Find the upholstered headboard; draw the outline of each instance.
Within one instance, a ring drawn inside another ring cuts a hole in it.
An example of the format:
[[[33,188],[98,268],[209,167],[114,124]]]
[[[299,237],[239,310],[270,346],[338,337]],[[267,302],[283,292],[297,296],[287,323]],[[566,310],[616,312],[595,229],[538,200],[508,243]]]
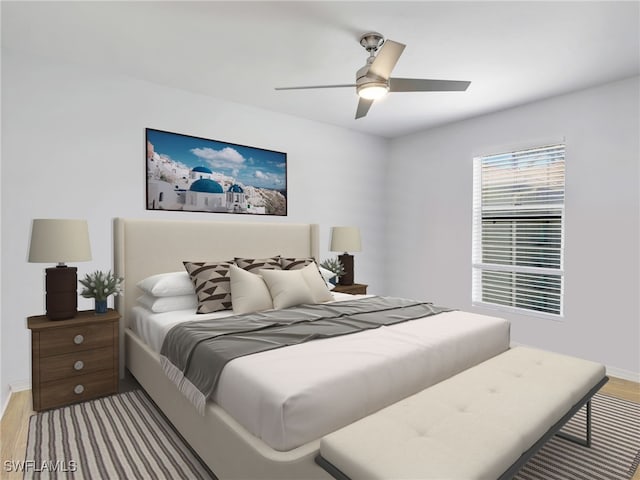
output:
[[[262,258],[277,255],[292,257],[319,256],[318,246],[319,228],[317,224],[304,224],[249,222],[190,221],[170,220],[147,220],[116,218],[114,228],[114,271],[125,279],[123,296],[116,297],[116,308],[121,315],[121,359],[123,359],[123,333],[129,322],[130,312],[141,293],[136,284],[141,280],[153,274],[184,270],[182,261],[209,261],[228,260],[238,257]]]

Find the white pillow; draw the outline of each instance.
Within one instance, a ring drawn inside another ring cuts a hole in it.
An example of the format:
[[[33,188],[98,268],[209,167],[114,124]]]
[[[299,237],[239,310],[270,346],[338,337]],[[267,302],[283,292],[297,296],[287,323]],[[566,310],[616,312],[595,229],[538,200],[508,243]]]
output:
[[[313,262],[299,270],[302,274],[306,283],[310,290],[314,300],[314,303],[320,303],[334,300],[323,278],[320,273],[316,264]]]
[[[144,296],[138,297],[137,302],[155,313],[162,313],[171,311],[191,309],[196,309],[198,302],[196,294],[165,297],[157,297],[147,294],[142,295]]]
[[[243,269],[235,265],[231,265],[229,269],[232,306],[234,314],[240,314],[273,309],[273,305],[270,293],[268,288],[261,276]]]
[[[157,297],[169,297],[195,294],[194,286],[190,279],[189,274],[185,271],[156,274],[146,278],[137,283],[138,287],[148,294]]]
[[[309,287],[301,270],[268,270],[262,269],[260,272],[268,288],[272,298],[274,309],[281,309],[305,303],[314,303],[314,297]]]
[[[324,280],[328,282],[330,280],[336,276],[337,275],[333,272],[321,266],[318,268]]]
[[[331,271],[325,268],[320,266],[321,267],[318,267],[321,274],[325,282],[326,287],[330,291],[334,289],[336,285],[330,281],[335,278],[336,278],[336,274]],[[333,280],[336,281],[338,280]]]

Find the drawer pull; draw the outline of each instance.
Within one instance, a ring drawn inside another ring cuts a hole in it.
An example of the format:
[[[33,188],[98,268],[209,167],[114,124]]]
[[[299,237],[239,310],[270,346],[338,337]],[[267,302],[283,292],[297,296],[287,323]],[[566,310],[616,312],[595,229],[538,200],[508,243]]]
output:
[[[75,362],[73,368],[77,371],[81,370],[84,368],[84,364],[83,361],[79,360]]]
[[[81,384],[79,384],[74,387],[74,393],[79,395],[83,393],[84,391],[84,386]]]
[[[79,334],[75,336],[73,340],[76,345],[78,345],[82,344],[84,340],[84,336],[80,334]]]

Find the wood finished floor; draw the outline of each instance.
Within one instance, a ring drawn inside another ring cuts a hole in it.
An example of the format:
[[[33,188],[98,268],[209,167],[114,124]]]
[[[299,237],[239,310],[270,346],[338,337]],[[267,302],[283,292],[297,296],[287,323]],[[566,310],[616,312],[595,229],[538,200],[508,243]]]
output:
[[[14,472],[7,472],[5,468],[5,461],[24,461],[28,429],[28,419],[34,413],[32,409],[31,389],[13,393],[0,424],[1,465],[0,470],[0,479],[22,479],[22,473]],[[601,393],[635,402],[640,404],[640,384],[633,382],[616,378],[610,378],[609,382],[601,389]],[[121,385],[121,391],[129,390],[133,386],[130,380]],[[640,469],[637,470],[632,480],[640,480]]]

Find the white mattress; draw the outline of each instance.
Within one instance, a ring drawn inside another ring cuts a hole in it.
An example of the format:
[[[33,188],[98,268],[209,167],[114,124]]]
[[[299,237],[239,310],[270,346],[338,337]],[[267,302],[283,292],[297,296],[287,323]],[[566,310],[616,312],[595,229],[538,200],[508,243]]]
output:
[[[311,441],[496,355],[509,349],[509,323],[505,319],[458,311],[452,311],[421,319],[349,335],[315,341],[238,358],[227,364],[221,375],[214,400],[250,432],[276,450],[287,451]],[[228,312],[197,316],[193,311],[184,311],[154,314],[141,307],[135,307],[131,328],[158,353],[165,335],[172,326],[179,322],[232,314]],[[336,300],[355,297],[333,293]]]

